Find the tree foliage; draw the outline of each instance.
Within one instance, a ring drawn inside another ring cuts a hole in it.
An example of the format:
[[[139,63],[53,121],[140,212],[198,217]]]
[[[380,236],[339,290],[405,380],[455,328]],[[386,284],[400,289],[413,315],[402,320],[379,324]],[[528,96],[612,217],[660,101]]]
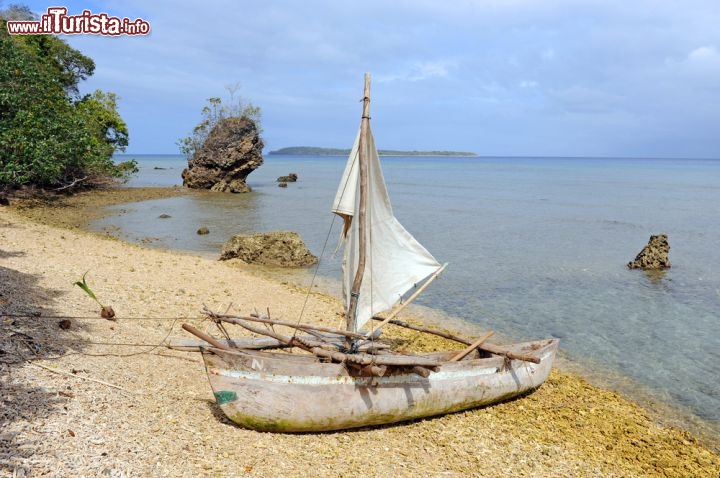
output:
[[[252,120],[260,132],[261,109],[250,102],[241,97],[235,98],[235,94],[239,88],[239,84],[225,86],[229,93],[229,98],[224,104],[222,99],[218,97],[209,98],[207,104],[201,111],[202,120],[194,128],[190,135],[180,139],[177,143],[182,153],[191,159],[201,148],[210,133],[220,120],[225,118],[240,117],[244,117]]]
[[[114,165],[112,158],[114,151],[123,151],[128,144],[128,128],[117,111],[117,98],[115,94],[99,91],[80,97],[78,84],[93,74],[95,63],[57,37],[45,35],[9,36],[4,19],[32,19],[32,13],[25,7],[12,6],[0,12],[0,187],[15,187],[27,185],[58,189],[79,185],[88,186],[107,182],[108,178],[120,178],[134,169],[134,164]]]

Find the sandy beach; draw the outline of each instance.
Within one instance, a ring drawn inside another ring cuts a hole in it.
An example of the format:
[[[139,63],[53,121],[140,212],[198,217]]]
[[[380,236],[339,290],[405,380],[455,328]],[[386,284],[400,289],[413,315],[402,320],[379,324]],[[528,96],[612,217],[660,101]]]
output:
[[[95,193],[78,202],[33,208],[0,207],[0,476],[260,476],[468,476],[491,477],[544,476],[719,477],[718,441],[700,440],[684,430],[662,425],[651,413],[619,395],[593,386],[577,375],[555,369],[543,387],[522,398],[491,407],[398,425],[344,432],[300,435],[259,433],[234,426],[216,407],[199,354],[160,347],[166,338],[190,338],[179,327],[185,321],[218,336],[217,330],[199,314],[203,306],[225,311],[230,305],[239,312],[270,309],[274,317],[296,320],[307,294],[296,287],[265,278],[255,269],[236,262],[220,262],[191,255],[145,248],[82,231],[76,227],[87,219],[87,206],[184,192],[161,190],[155,192]],[[312,293],[303,320],[338,327],[341,307],[337,299]],[[387,331],[409,348],[431,350],[452,344],[392,328]],[[72,283],[85,277],[101,303],[114,307],[116,322],[99,318],[99,306]],[[58,326],[63,316],[73,317],[67,330]]]

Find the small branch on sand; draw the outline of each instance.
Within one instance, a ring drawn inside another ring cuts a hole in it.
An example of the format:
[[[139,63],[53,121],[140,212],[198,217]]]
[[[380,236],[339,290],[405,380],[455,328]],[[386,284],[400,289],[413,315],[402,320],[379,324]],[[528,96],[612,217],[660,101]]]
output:
[[[137,393],[128,390],[119,386],[93,378],[80,376],[69,372],[54,369],[31,361],[27,361],[27,363],[33,366],[58,374],[73,377],[79,379],[88,381],[96,383],[116,389],[132,395],[137,395]]]

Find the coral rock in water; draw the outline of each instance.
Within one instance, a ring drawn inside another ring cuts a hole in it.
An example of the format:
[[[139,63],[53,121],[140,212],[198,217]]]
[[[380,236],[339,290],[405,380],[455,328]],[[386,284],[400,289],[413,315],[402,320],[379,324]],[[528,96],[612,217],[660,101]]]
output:
[[[296,182],[299,176],[295,173],[290,173],[286,176],[281,176],[277,178],[277,182]]]
[[[297,233],[282,231],[263,233],[248,235],[239,234],[234,236],[223,246],[220,260],[226,260],[237,258],[247,263],[281,266],[286,267],[300,267],[315,264],[319,260],[308,249]]]
[[[672,267],[671,266],[668,256],[670,249],[666,233],[657,235],[652,235],[648,243],[635,258],[635,260],[628,263],[627,267],[631,269],[658,270]]]
[[[238,193],[252,191],[245,181],[248,175],[263,163],[262,153],[263,143],[255,123],[247,118],[233,118],[221,119],[210,133],[202,147],[188,162],[188,167],[182,173],[183,185],[190,188],[209,189],[213,191]]]

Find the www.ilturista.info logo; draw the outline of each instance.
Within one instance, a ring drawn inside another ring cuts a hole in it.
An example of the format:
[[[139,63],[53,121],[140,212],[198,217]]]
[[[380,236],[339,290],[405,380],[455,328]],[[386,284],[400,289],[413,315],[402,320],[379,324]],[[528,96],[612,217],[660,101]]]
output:
[[[122,35],[147,35],[150,31],[150,24],[140,18],[131,21],[127,18],[110,17],[106,13],[94,14],[89,10],[85,10],[79,15],[67,15],[67,7],[51,7],[47,9],[47,13],[42,15],[40,21],[7,21],[8,33],[12,35],[59,34],[71,35],[76,34],[91,34],[115,36]]]

